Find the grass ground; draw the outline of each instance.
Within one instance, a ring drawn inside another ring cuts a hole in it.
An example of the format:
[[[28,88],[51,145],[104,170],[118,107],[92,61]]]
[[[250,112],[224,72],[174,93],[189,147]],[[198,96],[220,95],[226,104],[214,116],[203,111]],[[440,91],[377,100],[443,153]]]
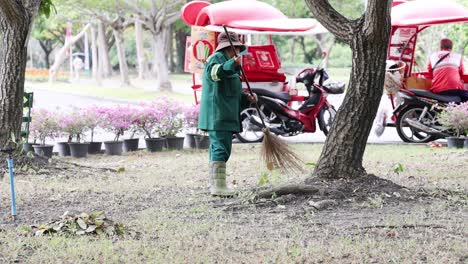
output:
[[[384,191],[371,193],[363,200],[351,195],[335,206],[321,210],[314,209],[310,204],[328,198],[320,194],[299,199],[267,200],[249,204],[247,199],[262,177],[268,186],[301,181],[309,176],[309,172],[298,175],[284,175],[266,172],[258,159],[260,145],[234,144],[232,157],[228,164],[229,183],[235,183],[241,194],[237,199],[221,199],[210,197],[207,190],[208,156],[207,151],[200,150],[166,151],[158,153],[135,152],[117,156],[94,155],[84,159],[58,158],[53,160],[77,163],[86,167],[77,167],[69,164],[56,170],[46,169],[35,172],[17,171],[17,191],[19,216],[15,224],[8,219],[9,197],[7,176],[0,183],[0,263],[247,263],[466,263],[468,259],[467,193],[468,181],[468,152],[406,145],[389,146],[381,145],[369,145],[364,158],[364,164],[368,171],[405,187],[398,192],[388,193]],[[128,233],[118,237],[58,236],[35,237],[20,226],[39,225],[60,217],[65,211],[88,212],[101,209],[113,220],[126,225]],[[316,162],[323,144],[297,144],[293,147],[306,162]],[[93,169],[98,168],[120,169],[120,173]]]

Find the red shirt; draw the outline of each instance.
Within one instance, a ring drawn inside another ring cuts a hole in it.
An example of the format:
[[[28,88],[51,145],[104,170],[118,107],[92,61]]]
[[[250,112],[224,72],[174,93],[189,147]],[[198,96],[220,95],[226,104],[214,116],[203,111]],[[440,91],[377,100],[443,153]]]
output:
[[[452,53],[449,51],[443,50],[438,52],[431,55],[428,67],[428,71],[432,79],[432,83],[431,92],[435,93],[439,93],[443,91],[450,90],[464,90],[464,86],[463,82],[461,78],[464,72],[463,62],[463,58],[460,54]],[[451,53],[449,55],[437,64],[435,68],[431,65],[435,65],[439,59],[447,53]]]

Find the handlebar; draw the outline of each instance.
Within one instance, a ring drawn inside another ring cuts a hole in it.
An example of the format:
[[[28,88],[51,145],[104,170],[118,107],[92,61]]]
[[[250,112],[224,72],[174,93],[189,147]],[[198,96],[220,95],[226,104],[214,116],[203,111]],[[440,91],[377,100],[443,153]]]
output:
[[[317,74],[320,74],[318,81],[318,86],[323,86],[323,82],[327,79],[328,79],[328,75],[324,69],[320,68],[316,69],[310,68],[311,69],[306,69],[299,73],[297,77],[296,78],[296,82],[304,83],[309,93],[313,92],[313,87],[315,83],[316,77],[317,79]]]

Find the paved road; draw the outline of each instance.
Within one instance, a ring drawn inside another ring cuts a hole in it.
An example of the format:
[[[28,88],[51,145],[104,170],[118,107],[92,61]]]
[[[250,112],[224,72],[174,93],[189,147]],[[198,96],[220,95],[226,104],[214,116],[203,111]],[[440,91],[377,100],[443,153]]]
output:
[[[73,94],[44,89],[34,89],[34,94],[35,98],[34,105],[35,108],[46,108],[52,110],[59,108],[64,109],[74,106],[79,107],[84,107],[93,105],[106,106],[129,103],[128,101],[115,99],[103,98],[98,98],[90,96]],[[381,137],[377,137],[372,130],[368,140],[369,143],[402,143],[394,128],[387,128]],[[314,133],[308,133],[292,137],[285,138],[287,141],[300,143],[313,142],[325,142],[325,137],[321,131]],[[344,95],[330,95],[328,99],[337,108],[341,105]],[[384,109],[391,109],[388,98],[383,98],[380,106]],[[185,88],[174,88],[176,92],[191,94],[191,90],[184,87]],[[96,140],[104,139],[108,140],[111,136],[106,133],[102,133],[97,136]]]

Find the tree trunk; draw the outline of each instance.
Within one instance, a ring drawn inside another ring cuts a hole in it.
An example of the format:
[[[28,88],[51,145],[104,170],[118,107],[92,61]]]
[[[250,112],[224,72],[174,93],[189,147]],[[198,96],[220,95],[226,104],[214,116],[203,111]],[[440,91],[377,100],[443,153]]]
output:
[[[71,45],[72,45],[82,38],[91,25],[92,24],[87,24],[79,34],[70,39],[70,41],[65,44],[56,54],[54,63],[50,69],[49,72],[49,82],[51,83],[55,81],[60,67],[67,57],[67,53],[66,55],[67,50],[69,50]]]
[[[92,25],[91,28],[91,42],[92,62],[92,75],[98,85],[102,85],[102,72],[100,71],[99,62],[99,58],[97,44],[97,33],[94,25]]]
[[[50,67],[50,58],[49,60],[50,55],[53,50],[53,44],[51,40],[38,40],[41,47],[44,53],[44,61],[47,69],[51,68]]]
[[[383,91],[387,45],[390,32],[390,12],[391,0],[370,1],[365,14],[360,19],[351,21],[347,19],[333,9],[327,1],[315,0],[307,0],[309,7],[319,22],[326,26],[328,30],[351,46],[353,53],[352,71],[345,99],[338,112],[326,141],[314,172],[316,176],[329,179],[346,178],[356,178],[366,174],[362,161],[367,141],[380,101]],[[311,181],[310,177],[306,183]]]
[[[121,79],[121,85],[130,85],[130,82],[128,74],[128,66],[125,53],[125,47],[124,43],[123,32],[120,30],[115,30],[114,28],[113,33],[114,31],[115,44],[117,49],[117,53],[119,62],[119,66]]]
[[[188,36],[186,32],[182,31],[178,31],[177,33],[176,31],[176,47],[177,45],[176,54],[176,58],[177,62],[176,65],[175,72],[179,73],[183,73],[184,72],[185,58],[186,40],[187,36]]]
[[[19,140],[22,118],[25,73],[27,58],[27,43],[32,24],[37,13],[41,1],[37,2],[31,2],[25,7],[21,2],[14,5],[10,2],[6,2],[0,3],[0,31],[2,35],[1,41],[0,60],[0,91],[0,148],[5,147],[11,139],[12,133]]]
[[[161,33],[153,34],[154,54],[153,69],[153,73],[155,73],[157,79],[156,80],[155,89],[162,91],[172,91],[172,86],[169,80],[168,59],[168,55],[165,51],[167,50],[166,44],[167,46],[168,29],[166,28],[159,31]]]
[[[143,37],[143,32],[142,25],[141,21],[137,18],[136,20],[135,18],[135,35],[137,55],[138,67],[138,78],[141,79],[146,79],[148,75],[149,70],[148,66],[148,62],[146,58],[145,53]]]
[[[108,47],[105,34],[105,27],[103,22],[99,20],[98,27],[98,43],[99,63],[99,67],[101,67],[101,70],[103,78],[107,78],[111,76],[112,72],[111,66],[108,53]]]

